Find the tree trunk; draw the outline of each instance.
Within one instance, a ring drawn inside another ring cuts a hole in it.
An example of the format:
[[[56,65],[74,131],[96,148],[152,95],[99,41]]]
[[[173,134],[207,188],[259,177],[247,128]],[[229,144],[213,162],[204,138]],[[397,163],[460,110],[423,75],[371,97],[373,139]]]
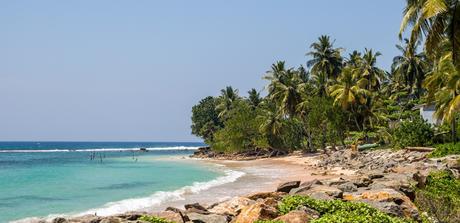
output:
[[[457,142],[457,138],[456,123],[456,119],[454,116],[452,119],[451,125],[452,141],[452,142],[456,143]]]

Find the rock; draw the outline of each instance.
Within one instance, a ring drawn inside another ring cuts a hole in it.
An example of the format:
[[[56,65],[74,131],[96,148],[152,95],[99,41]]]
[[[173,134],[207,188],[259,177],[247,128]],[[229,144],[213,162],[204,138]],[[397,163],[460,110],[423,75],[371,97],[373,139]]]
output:
[[[291,182],[287,182],[280,184],[276,190],[276,192],[282,192],[289,193],[291,189],[296,188],[298,188],[300,185],[300,181],[289,181]]]
[[[172,222],[181,223],[186,222],[184,221],[189,220],[188,217],[184,217],[181,212],[177,212],[171,211],[167,210],[169,211],[165,211],[159,212],[154,214],[154,216],[165,219],[168,221]]]
[[[362,201],[362,202],[366,203],[375,208],[385,213],[390,214],[396,216],[403,216],[403,211],[401,207],[393,202],[378,202],[366,200]]]
[[[242,209],[241,213],[235,218],[233,222],[236,223],[251,223],[257,220],[269,220],[277,217],[277,212],[276,208],[267,205],[263,203],[258,202],[258,203],[253,204]]]
[[[448,168],[453,169],[460,170],[460,158],[458,157],[450,157],[445,159],[446,165]]]
[[[413,174],[413,178],[416,182],[417,180],[417,185],[415,185],[419,188],[424,188],[426,184],[427,176],[422,174],[419,172]]]
[[[205,214],[205,215],[210,213],[207,209],[198,203],[191,203],[193,204],[188,204],[184,205],[185,208],[187,212],[188,213],[192,212],[201,214]]]
[[[344,192],[354,192],[358,191],[358,190],[357,186],[353,183],[349,182],[342,184],[338,186],[338,189],[342,190]]]
[[[383,178],[385,176],[381,173],[372,173],[367,176],[372,180],[375,179]]]
[[[128,212],[126,213],[117,215],[115,216],[126,220],[128,220],[133,221],[138,219],[142,216],[148,214],[145,212]]]
[[[308,223],[312,219],[306,212],[298,210],[293,210],[295,211],[292,211],[287,214],[281,216],[274,219],[274,221],[280,221],[286,223]]]
[[[252,194],[248,196],[247,197],[247,198],[252,200],[265,199],[271,197],[275,199],[275,200],[279,200],[283,197],[282,196],[286,194],[285,192],[261,192],[259,193]]]
[[[364,177],[361,177],[352,181],[352,183],[356,185],[358,187],[366,187],[370,185],[373,181],[368,177],[362,176]]]
[[[316,219],[320,217],[320,213],[317,211],[313,209],[303,206],[299,206],[297,209],[297,210],[302,211],[306,213],[307,213],[307,215],[313,219]]]
[[[336,198],[342,198],[343,192],[343,191],[337,188],[323,185],[315,185],[315,186],[307,190],[305,190],[299,191],[294,194],[299,195],[304,195],[313,196],[314,193],[317,197],[318,195],[318,193],[322,193],[328,196]],[[323,198],[325,198],[324,195]]]
[[[243,208],[250,205],[255,203],[255,201],[251,199],[244,197],[235,197],[227,201],[222,202],[216,205],[209,209],[207,210],[213,213],[225,215],[231,215],[235,216],[240,213]]]
[[[67,219],[60,217],[56,217],[58,218],[54,218],[52,221],[52,223],[67,223],[68,222]]]
[[[119,218],[115,217],[107,217],[109,218],[105,218],[100,221],[100,223],[120,223],[123,221]]]
[[[213,214],[205,215],[197,213],[189,213],[188,216],[191,222],[196,223],[225,223],[229,222],[230,219],[226,218],[228,217],[223,215]]]

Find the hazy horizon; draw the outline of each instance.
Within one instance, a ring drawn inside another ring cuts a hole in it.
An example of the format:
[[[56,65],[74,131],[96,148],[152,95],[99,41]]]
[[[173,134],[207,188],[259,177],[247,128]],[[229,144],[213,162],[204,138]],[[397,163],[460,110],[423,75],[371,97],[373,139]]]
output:
[[[378,60],[378,65],[388,70],[393,57],[399,53],[394,45],[399,43],[398,35],[404,1],[283,1],[169,1],[165,2],[147,1],[37,1],[18,1],[0,2],[0,22],[3,34],[0,39],[0,101],[2,108],[0,115],[0,141],[94,141],[201,142],[198,138],[191,135],[190,124],[191,107],[207,95],[217,96],[220,89],[230,85],[238,89],[242,96],[251,88],[262,89],[266,82],[262,80],[262,76],[276,60],[285,60],[290,67],[305,64],[308,47],[322,34],[330,35],[335,40],[335,46],[346,48],[345,56],[353,50],[363,50],[366,46],[384,54]]]

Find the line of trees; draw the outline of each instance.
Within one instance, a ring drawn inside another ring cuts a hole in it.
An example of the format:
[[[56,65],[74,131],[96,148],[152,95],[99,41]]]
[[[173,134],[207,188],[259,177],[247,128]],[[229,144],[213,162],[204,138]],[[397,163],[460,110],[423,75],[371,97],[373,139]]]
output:
[[[334,41],[328,36],[320,36],[317,42],[310,45],[306,66],[287,67],[284,61],[279,61],[273,64],[263,77],[268,83],[266,87],[266,96],[262,97],[256,89],[250,90],[245,98],[240,96],[238,90],[229,86],[221,90],[220,97],[206,97],[192,108],[192,133],[202,138],[215,150],[231,152],[258,148],[284,150],[302,149],[310,151],[327,146],[343,145],[357,141],[368,142],[391,143],[396,140],[393,134],[401,121],[417,118],[418,112],[411,111],[414,105],[433,102],[436,106],[436,117],[451,125],[440,129],[451,128],[451,141],[457,141],[457,115],[460,105],[460,5],[458,0],[408,0],[404,12],[400,35],[403,45],[396,45],[402,54],[394,57],[390,73],[377,66],[377,61],[381,53],[367,48],[362,52],[354,51],[345,56],[342,48],[334,46]],[[403,39],[402,33],[407,29],[411,29],[408,39]],[[423,52],[418,51],[423,43]]]

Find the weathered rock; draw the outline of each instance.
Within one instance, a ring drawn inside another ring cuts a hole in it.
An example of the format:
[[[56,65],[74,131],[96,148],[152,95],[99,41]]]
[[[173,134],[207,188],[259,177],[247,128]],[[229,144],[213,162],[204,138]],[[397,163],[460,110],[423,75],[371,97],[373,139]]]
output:
[[[208,210],[212,213],[220,214],[225,215],[231,215],[235,216],[240,213],[243,208],[250,205],[255,203],[255,201],[245,197],[236,197],[227,201],[219,203]]]
[[[456,157],[456,156],[454,157],[450,157],[445,159],[446,165],[448,168],[453,169],[460,170],[460,157]]]
[[[181,212],[167,211],[163,211],[161,212],[155,213],[154,216],[165,219],[169,221],[177,223],[181,223],[185,222],[184,220],[189,220],[186,216],[185,218],[187,219],[184,219],[184,217]]]
[[[315,186],[307,190],[304,190],[296,192],[295,194],[300,195],[305,195],[312,196],[314,195],[318,197],[327,198],[324,196],[318,196],[318,194],[322,193],[330,197],[337,198],[342,198],[343,192],[343,191],[337,188],[323,185],[315,185]]]
[[[358,187],[365,187],[369,186],[373,181],[368,177],[364,176],[357,179],[353,180],[352,179],[352,183],[356,185]]]
[[[358,191],[358,190],[357,186],[353,183],[349,182],[342,184],[338,186],[338,189],[342,190],[344,192],[354,192]]]
[[[422,174],[419,172],[413,174],[413,178],[417,183],[417,187],[420,188],[424,188],[426,184],[427,176]]]
[[[52,221],[52,223],[66,223],[67,221],[67,219],[60,217],[56,217],[58,218],[54,218]]]
[[[234,223],[251,223],[257,220],[269,220],[274,218],[277,217],[277,210],[273,207],[267,205],[263,203],[258,202],[258,203],[253,204],[242,209],[241,213],[234,219]]]
[[[148,214],[145,212],[128,212],[126,213],[117,215],[115,216],[126,220],[128,220],[133,221],[138,219],[142,216]]]
[[[102,223],[121,223],[122,221],[122,219],[115,217],[108,217],[103,219],[99,222]]]
[[[291,182],[287,182],[280,184],[276,190],[278,192],[282,192],[289,193],[291,189],[298,188],[300,185],[300,181],[289,181]]]
[[[210,213],[206,208],[198,203],[191,203],[193,204],[188,204],[184,205],[185,208],[187,213],[191,213],[192,212],[196,213],[203,214],[205,215]]]
[[[196,223],[226,223],[230,221],[231,220],[227,218],[227,216],[215,214],[211,214],[205,215],[197,213],[189,213],[188,216],[191,222]]]
[[[307,213],[307,216],[308,214],[310,218],[315,219],[320,217],[320,213],[317,211],[313,209],[303,206],[299,206],[297,209],[297,210],[302,211],[306,213]]]
[[[283,192],[262,192],[253,194],[247,196],[247,198],[252,200],[265,199],[270,197],[276,199],[274,200],[279,200],[287,193]]]
[[[274,219],[274,221],[281,221],[285,223],[308,223],[312,219],[306,212],[298,210],[293,210],[295,211],[292,211],[287,214],[281,216]]]

